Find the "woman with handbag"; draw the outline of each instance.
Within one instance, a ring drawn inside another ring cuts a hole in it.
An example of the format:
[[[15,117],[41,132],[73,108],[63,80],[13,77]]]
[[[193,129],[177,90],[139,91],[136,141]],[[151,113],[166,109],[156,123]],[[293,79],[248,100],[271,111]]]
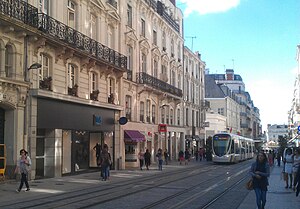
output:
[[[268,163],[268,159],[265,153],[263,152],[259,152],[257,156],[256,162],[253,163],[251,167],[250,174],[252,176],[253,180],[253,186],[256,196],[256,202],[258,209],[263,209],[265,208],[266,200],[267,186],[269,185],[268,180],[269,175],[270,177],[270,167]]]
[[[28,174],[30,170],[31,162],[31,160],[29,156],[28,157],[28,153],[25,149],[21,149],[20,152],[20,157],[17,162],[17,165],[15,171],[16,174],[19,173],[21,174],[21,181],[19,187],[16,191],[19,192],[21,191],[24,184],[25,183],[27,189],[24,191],[28,192],[30,190],[28,182]]]

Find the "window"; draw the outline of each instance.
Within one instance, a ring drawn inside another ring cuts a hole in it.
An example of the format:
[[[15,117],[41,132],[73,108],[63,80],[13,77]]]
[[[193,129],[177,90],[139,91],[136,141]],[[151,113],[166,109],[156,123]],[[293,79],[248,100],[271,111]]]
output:
[[[171,79],[172,83],[170,83],[174,86],[175,86],[176,80],[175,71],[172,71],[172,75],[171,73],[172,77]]]
[[[40,59],[39,63],[43,66],[39,69],[39,80],[44,80],[44,78],[46,78],[50,76],[49,67],[49,57],[42,53],[40,55]]]
[[[158,64],[157,60],[154,59],[153,64],[153,77],[157,78],[158,76]]]
[[[178,43],[177,52],[179,60],[180,58],[181,60],[181,48],[180,43]]]
[[[144,19],[141,19],[141,34],[144,38],[145,36],[146,31],[145,20]]]
[[[166,124],[169,124],[169,107],[166,107]]]
[[[8,44],[7,46],[6,44],[5,51],[5,73],[6,77],[12,77],[13,75],[13,50],[12,46]]]
[[[187,116],[189,116],[188,111],[189,113],[188,108],[186,108],[186,126],[189,126],[189,122],[187,121],[189,121],[189,117]]]
[[[165,108],[164,106],[161,110],[161,123],[164,124],[165,122]]]
[[[224,108],[218,108],[218,114],[223,115],[224,115]]]
[[[165,49],[166,47],[166,34],[163,30],[162,39],[162,45]]]
[[[177,112],[177,125],[180,126],[180,109],[178,109]]]
[[[142,72],[145,72],[146,74],[147,70],[146,68],[147,64],[147,58],[145,54],[143,52],[142,54]]]
[[[132,7],[129,5],[127,5],[127,25],[130,27],[132,27],[132,15],[133,17],[132,12]]]
[[[39,0],[38,6],[39,12],[40,13],[49,14],[49,0]]]
[[[155,120],[156,110],[156,106],[154,105],[152,105],[152,123],[155,124]]]
[[[149,124],[150,122],[150,111],[151,113],[150,109],[151,105],[150,107],[150,100],[147,100],[146,105],[146,120]]]
[[[127,56],[128,54],[127,59],[127,66],[128,70],[131,70],[132,72],[133,66],[133,50],[132,46],[128,45],[128,51]]]
[[[92,14],[91,13],[90,20],[90,37],[95,40],[96,40],[97,35],[96,37],[97,30],[96,27],[96,16]]]
[[[140,121],[143,122],[144,122],[144,102],[140,102]]]
[[[195,112],[196,111],[192,110],[192,126],[195,126]]]
[[[68,7],[67,5],[68,11],[68,26],[74,28],[75,28],[75,3],[69,0],[68,1]]]
[[[174,57],[174,40],[172,38],[171,43],[171,57]]]
[[[132,104],[131,100],[131,96],[127,95],[126,94],[125,101],[125,111],[126,117],[130,122],[131,118],[131,102]]]
[[[181,88],[181,75],[178,75],[177,84],[177,86],[180,90]]]
[[[74,86],[75,86],[76,82],[76,69],[74,65],[70,64],[68,66],[68,87],[71,88]]]
[[[91,80],[90,85],[91,92],[98,90],[97,81],[97,74],[94,72],[93,72],[89,75],[91,76],[90,79]]]
[[[114,79],[113,78],[109,78],[109,92],[107,93],[112,94],[114,93],[115,86]]]
[[[157,34],[156,30],[153,30],[153,44],[156,45],[157,45]]]
[[[170,111],[170,125],[173,125],[173,115],[174,113],[172,108]]]

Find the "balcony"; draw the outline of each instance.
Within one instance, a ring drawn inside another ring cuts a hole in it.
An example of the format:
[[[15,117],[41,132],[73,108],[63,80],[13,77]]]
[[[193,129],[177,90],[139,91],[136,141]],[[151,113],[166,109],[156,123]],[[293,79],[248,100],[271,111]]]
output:
[[[178,97],[182,97],[182,90],[175,87],[154,77],[151,76],[143,72],[141,73],[137,73],[137,83],[141,84],[145,84],[150,86],[154,88],[163,92],[169,93]]]
[[[180,32],[180,28],[178,23],[166,12],[166,7],[163,3],[159,1],[155,2],[155,0],[144,0],[149,6],[150,7],[154,9],[158,14],[162,16],[162,17],[172,28],[178,32]]]
[[[78,51],[85,53],[87,53],[97,60],[108,64],[120,69],[125,70],[127,67],[127,57],[94,40],[78,31],[74,30],[74,29],[43,13],[38,13],[38,9],[27,3],[20,0],[12,0],[6,1],[0,0],[0,14],[7,16],[9,18],[13,18],[41,31],[51,39],[55,41],[60,41],[62,45],[66,44],[70,47]]]
[[[72,87],[68,87],[68,95],[69,95],[73,96],[78,97],[78,85],[76,84]]]
[[[46,77],[39,81],[39,85],[40,89],[44,89],[50,91],[51,91],[52,79],[52,77],[50,76],[48,77]]]

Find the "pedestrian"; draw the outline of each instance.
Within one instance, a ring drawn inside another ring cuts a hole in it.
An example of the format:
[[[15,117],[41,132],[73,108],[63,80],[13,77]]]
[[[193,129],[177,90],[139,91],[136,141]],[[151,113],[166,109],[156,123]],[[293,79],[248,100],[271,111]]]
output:
[[[269,150],[268,157],[268,162],[271,167],[273,166],[273,154],[271,150]]]
[[[195,154],[196,161],[198,161],[199,157],[199,154],[198,149],[196,149]]]
[[[190,159],[190,153],[188,149],[186,149],[184,155],[185,161],[185,165],[188,165],[188,163]]]
[[[162,155],[162,149],[159,148],[157,154],[156,155],[158,162],[158,170],[162,171],[162,166],[163,162]]]
[[[277,159],[277,163],[278,167],[280,167],[281,161],[281,153],[278,149],[277,151],[276,158]]]
[[[165,164],[168,165],[169,155],[167,148],[164,153]]]
[[[108,177],[109,173],[109,167],[111,163],[111,159],[108,151],[108,147],[107,144],[104,144],[103,148],[100,155],[100,161],[102,177],[102,181],[106,181],[107,180],[109,176]]]
[[[30,191],[28,180],[28,176],[30,169],[31,164],[31,160],[29,156],[28,157],[28,153],[25,149],[21,149],[20,152],[20,157],[17,161],[17,165],[15,170],[15,174],[21,174],[21,181],[19,187],[16,191],[19,192],[21,191],[24,184],[25,182],[26,190],[25,190],[26,192]]]
[[[96,160],[97,166],[101,165],[98,163],[100,163],[100,159],[101,147],[99,143],[95,143],[97,144],[93,147],[93,150],[97,151],[96,152]]]
[[[201,160],[202,162],[202,160],[204,157],[204,148],[201,147],[199,151],[200,162]]]
[[[297,185],[296,188],[296,198],[299,194],[300,190],[300,169],[298,169],[296,176],[297,183],[295,184]]]
[[[184,160],[184,152],[181,150],[180,150],[178,155],[179,159],[178,159],[180,163],[180,166]]]
[[[294,180],[293,189],[295,192],[297,184],[298,180],[297,173],[299,169],[300,165],[300,152],[298,147],[296,150],[295,148],[295,151],[293,159],[293,178]]]
[[[140,153],[139,151],[138,155],[140,166],[140,170],[142,170],[144,163],[144,154],[142,150],[140,150]]]
[[[147,170],[149,170],[149,168],[151,164],[151,155],[148,149],[146,149],[146,151],[144,155],[145,165]]]
[[[286,151],[286,155],[284,157],[284,161],[283,159],[284,165],[284,169],[286,185],[285,189],[286,188],[292,188],[293,176],[292,177],[293,169],[292,171],[293,165],[293,155],[291,147],[290,149],[289,147]],[[289,182],[290,180],[290,185],[288,184]]]
[[[270,168],[266,154],[263,152],[259,152],[257,156],[256,161],[251,165],[250,174],[252,176],[253,180],[253,186],[256,196],[256,202],[258,209],[264,209],[266,204],[266,198],[267,188],[269,184],[268,182],[268,178],[270,175]]]

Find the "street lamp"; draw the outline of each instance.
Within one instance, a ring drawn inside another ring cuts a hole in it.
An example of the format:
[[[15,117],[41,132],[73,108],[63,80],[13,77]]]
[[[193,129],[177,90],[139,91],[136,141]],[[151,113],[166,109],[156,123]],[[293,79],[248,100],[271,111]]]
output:
[[[38,69],[42,67],[43,66],[39,63],[34,63],[26,70],[37,69]]]

